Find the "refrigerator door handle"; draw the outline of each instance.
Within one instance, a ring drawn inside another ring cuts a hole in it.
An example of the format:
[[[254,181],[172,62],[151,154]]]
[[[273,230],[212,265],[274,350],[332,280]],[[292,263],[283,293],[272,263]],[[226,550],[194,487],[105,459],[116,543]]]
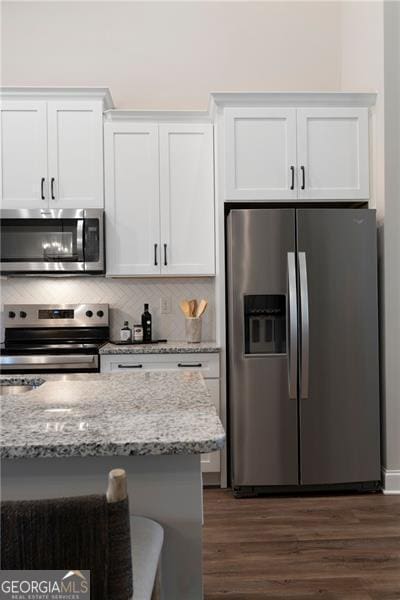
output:
[[[309,304],[308,291],[307,268],[306,255],[303,251],[298,253],[299,269],[300,293],[300,311],[301,333],[300,366],[300,399],[306,399],[309,395]]]
[[[289,397],[293,399],[297,399],[297,313],[297,300],[296,269],[295,252],[288,252],[287,255],[288,281],[288,338],[288,375]]]

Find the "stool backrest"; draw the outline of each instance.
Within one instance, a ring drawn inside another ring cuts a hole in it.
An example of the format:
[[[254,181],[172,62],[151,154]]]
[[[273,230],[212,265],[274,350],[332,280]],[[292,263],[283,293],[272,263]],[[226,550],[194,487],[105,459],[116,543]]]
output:
[[[127,494],[127,482],[125,470],[117,469],[110,472],[107,493],[102,495],[23,501],[6,501],[1,503],[1,531],[2,535],[1,562],[1,569],[14,570],[90,570],[91,596],[92,600],[129,600],[133,593],[129,505]]]

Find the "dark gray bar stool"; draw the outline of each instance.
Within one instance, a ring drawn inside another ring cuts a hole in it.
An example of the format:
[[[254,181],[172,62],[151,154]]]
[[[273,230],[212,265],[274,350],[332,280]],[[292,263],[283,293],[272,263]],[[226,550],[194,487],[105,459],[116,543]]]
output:
[[[153,520],[138,516],[130,516],[127,492],[127,478],[124,469],[115,469],[110,472],[106,495],[100,495],[28,501],[6,501],[1,504],[2,545],[1,569],[91,569],[91,596],[93,600],[160,600],[161,580],[159,567],[164,535],[163,528]]]

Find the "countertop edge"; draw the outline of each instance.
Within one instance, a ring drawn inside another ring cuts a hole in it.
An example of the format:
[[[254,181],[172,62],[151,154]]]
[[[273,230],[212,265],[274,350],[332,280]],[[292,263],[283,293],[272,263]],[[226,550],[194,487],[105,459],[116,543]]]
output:
[[[55,448],[54,446],[0,446],[0,460],[8,459],[13,460],[17,459],[46,458],[71,458],[123,456],[148,456],[199,455],[222,450],[225,444],[226,436],[222,435],[208,440],[204,440],[197,442],[167,442],[163,443],[151,441],[143,443],[108,444],[103,448],[98,448],[99,444],[59,445]],[[158,444],[159,448],[154,447]]]
[[[135,345],[127,344],[115,344],[109,342],[99,349],[99,355],[138,354],[199,354],[201,353],[220,354],[221,348],[213,342],[203,342],[199,344],[191,344],[184,342],[168,342],[165,344],[142,344]]]

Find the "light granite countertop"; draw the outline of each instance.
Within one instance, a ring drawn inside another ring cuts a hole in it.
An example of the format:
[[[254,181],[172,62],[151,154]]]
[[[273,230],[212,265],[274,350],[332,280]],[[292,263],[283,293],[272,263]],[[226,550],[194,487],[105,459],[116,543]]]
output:
[[[90,374],[23,376],[1,375],[0,379],[9,383],[15,381],[42,384],[30,391],[16,395],[2,395],[1,400],[1,431],[0,458],[89,456],[111,456],[209,453],[223,448],[225,433],[201,374],[192,371],[184,372],[155,372],[116,374]]]
[[[99,352],[104,355],[121,354],[154,354],[207,353],[218,353],[220,350],[219,346],[214,342],[189,343],[184,341],[172,341],[170,342],[155,344],[128,344],[130,345],[108,343],[101,347]]]

